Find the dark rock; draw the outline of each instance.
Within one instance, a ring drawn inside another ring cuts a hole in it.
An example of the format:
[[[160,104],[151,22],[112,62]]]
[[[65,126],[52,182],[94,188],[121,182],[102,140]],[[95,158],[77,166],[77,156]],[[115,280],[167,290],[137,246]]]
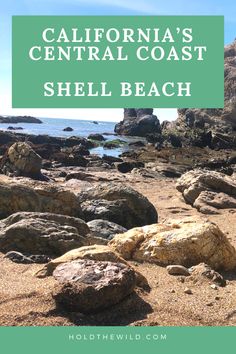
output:
[[[78,145],[80,146],[76,146],[72,148],[72,154],[77,155],[85,156],[89,156],[90,154],[89,149],[82,145]]]
[[[122,159],[117,157],[111,156],[104,154],[102,158],[102,160],[110,164],[112,164],[116,162],[123,162],[123,161]]]
[[[41,254],[38,254],[34,255],[29,255],[29,257],[34,263],[41,264],[47,263],[51,261],[51,258],[49,256]]]
[[[125,141],[119,139],[115,139],[115,140],[106,141],[103,145],[104,148],[107,149],[115,149],[125,144]]]
[[[204,161],[199,162],[194,165],[194,168],[198,168],[216,171],[222,173],[226,174],[230,176],[232,175],[234,170],[232,165],[235,165],[236,163],[236,156],[231,156],[228,158],[215,158]]]
[[[14,144],[13,143],[18,141],[18,139],[16,135],[10,132],[2,131],[0,131],[0,145],[2,146],[10,144]],[[8,146],[5,146],[5,151],[7,150]]]
[[[148,200],[148,199],[130,187],[120,184],[104,183],[89,189],[83,192],[78,196],[81,203],[81,207],[86,221],[90,221],[96,219],[104,219],[118,224],[128,229],[135,227],[156,223],[158,218],[156,210],[152,204]]]
[[[52,168],[52,162],[47,160],[43,160],[42,163],[42,168],[44,169],[48,169]]]
[[[65,171],[60,171],[58,175],[58,177],[62,177],[66,178],[67,174],[67,172]]]
[[[102,262],[97,262],[90,260],[79,260],[60,265],[54,270],[53,275],[56,280],[60,283],[54,287],[53,297],[58,305],[63,307],[67,310],[72,312],[93,313],[108,308],[118,303],[128,295],[133,292],[136,282],[135,274],[134,270],[120,263]]]
[[[65,147],[72,147],[76,146],[81,145],[88,149],[94,148],[96,145],[92,142],[87,139],[83,138],[75,137],[69,137],[62,141]]]
[[[127,231],[127,229],[121,226],[109,221],[101,219],[96,219],[87,223],[93,235],[94,235],[97,237],[104,238],[110,240],[114,237],[115,234],[118,234],[123,233]]]
[[[68,173],[65,179],[67,181],[71,180],[72,179],[76,179],[84,181],[88,181],[89,182],[97,180],[95,179],[97,178],[93,175],[82,171],[76,171],[78,172],[74,172]]]
[[[12,262],[24,264],[30,264],[34,263],[33,260],[21,253],[16,251],[10,251],[5,254],[4,258],[7,258],[11,260]]]
[[[154,144],[157,143],[160,145],[158,146],[162,146],[162,145],[164,141],[164,138],[161,133],[150,133],[146,135],[147,142],[150,143]]]
[[[34,255],[40,254],[54,256],[62,255],[64,253],[74,248],[78,248],[87,244],[85,236],[89,233],[89,228],[83,220],[57,214],[43,213],[20,213],[20,212],[10,216],[6,219],[0,221],[0,249],[4,252],[12,251],[12,250],[29,254]],[[31,259],[35,262],[37,258]]]
[[[89,140],[101,141],[105,141],[106,140],[103,136],[103,135],[96,133],[94,134],[90,134],[88,137]]]
[[[152,114],[154,109],[135,109],[124,109],[124,120],[119,123],[115,125],[115,132],[120,135],[139,136],[145,137],[148,133],[161,133],[161,128],[160,123],[156,116]]]
[[[4,258],[7,258],[16,263],[27,264],[37,263],[38,264],[42,264],[50,262],[51,258],[46,255],[26,255],[16,251],[10,251],[5,254]]]
[[[64,166],[73,166],[86,167],[88,163],[88,162],[84,157],[77,154],[69,154],[66,152],[61,152],[53,154],[53,159],[58,162],[59,162]]]
[[[146,144],[142,141],[133,141],[135,142],[130,142],[129,145],[131,147],[144,147],[145,145]]]
[[[11,130],[23,130],[23,128],[21,127],[14,127],[10,126],[6,129]]]
[[[170,142],[173,147],[178,148],[182,147],[182,142],[180,138],[180,137],[177,136],[173,134],[170,134],[169,137]]]
[[[143,162],[131,161],[130,162],[126,162],[118,163],[116,166],[119,172],[123,173],[127,173],[131,171],[135,168],[143,168],[145,166]]]
[[[63,131],[70,132],[74,130],[74,129],[70,127],[67,127],[63,129]]]
[[[218,133],[218,132],[213,134],[211,142],[211,146],[212,148],[217,150],[224,149],[236,149],[236,135],[234,136],[226,134]]]
[[[40,144],[36,145],[30,142],[28,142],[28,143],[36,153],[44,159],[48,160],[52,159],[53,154],[60,152],[60,145],[56,144],[52,144],[48,143],[44,144]]]
[[[99,123],[97,121],[93,121],[93,125],[94,124],[98,125]]]

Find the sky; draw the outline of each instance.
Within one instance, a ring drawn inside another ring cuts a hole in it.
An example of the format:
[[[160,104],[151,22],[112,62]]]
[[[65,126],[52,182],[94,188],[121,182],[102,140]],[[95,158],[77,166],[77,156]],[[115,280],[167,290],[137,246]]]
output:
[[[120,121],[122,118],[122,109],[20,109],[11,109],[11,19],[12,15],[225,15],[225,43],[227,44],[233,41],[236,36],[236,1],[230,0],[163,0],[77,0],[1,0],[0,3],[0,114],[9,115],[31,115],[39,117],[85,119],[115,121]],[[175,119],[177,115],[177,111],[173,109],[157,109],[153,110],[160,120],[171,120]]]

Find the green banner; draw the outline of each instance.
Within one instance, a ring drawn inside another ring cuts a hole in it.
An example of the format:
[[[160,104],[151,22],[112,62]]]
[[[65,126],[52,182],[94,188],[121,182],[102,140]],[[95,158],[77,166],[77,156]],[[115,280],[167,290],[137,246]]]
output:
[[[224,44],[223,16],[13,16],[13,63],[12,104],[13,108],[103,108],[144,107],[175,108],[186,107],[209,108],[222,108],[224,104],[224,60],[223,56]]]
[[[50,353],[65,354],[91,353],[96,354],[113,354],[130,353],[141,354],[145,353],[150,354],[170,354],[177,353],[186,354],[213,353],[215,354],[230,353],[234,351],[235,337],[236,329],[232,327],[57,327],[32,327],[4,328],[0,328],[1,352],[9,354],[17,353],[32,354],[46,354]]]

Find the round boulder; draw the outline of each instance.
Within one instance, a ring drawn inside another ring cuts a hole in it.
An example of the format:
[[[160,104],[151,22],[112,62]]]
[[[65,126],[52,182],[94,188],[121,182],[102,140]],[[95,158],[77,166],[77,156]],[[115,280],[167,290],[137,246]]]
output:
[[[144,226],[150,224],[156,223],[158,218],[155,207],[151,204],[147,198],[130,187],[122,184],[104,183],[89,189],[80,194],[79,198],[84,217],[87,222],[96,219],[102,219],[110,221],[122,226],[128,229],[139,226]]]
[[[69,311],[87,313],[93,313],[112,306],[118,303],[122,300],[134,290],[136,279],[134,270],[120,263],[102,262],[98,262],[90,260],[79,260],[68,263],[65,263],[58,266],[53,273],[54,278],[59,281],[55,287],[52,295],[58,305],[62,306]]]

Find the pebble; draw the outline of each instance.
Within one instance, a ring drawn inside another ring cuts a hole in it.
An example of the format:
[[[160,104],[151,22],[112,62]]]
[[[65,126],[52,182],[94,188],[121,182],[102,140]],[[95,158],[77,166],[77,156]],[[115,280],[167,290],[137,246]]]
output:
[[[192,290],[189,288],[185,288],[184,291],[184,293],[189,294],[193,294]]]
[[[173,275],[189,276],[190,274],[187,268],[181,265],[170,265],[166,267],[168,274]]]
[[[213,284],[209,286],[211,287],[211,288],[215,290],[218,290],[218,286],[214,284]]]

